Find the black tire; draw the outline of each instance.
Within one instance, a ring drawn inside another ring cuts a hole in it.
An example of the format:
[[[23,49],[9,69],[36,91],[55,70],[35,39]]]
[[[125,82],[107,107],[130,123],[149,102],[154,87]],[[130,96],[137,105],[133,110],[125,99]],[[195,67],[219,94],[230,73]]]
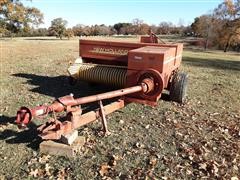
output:
[[[95,88],[100,85],[97,83],[92,82],[88,82],[88,86],[92,88]]]
[[[77,79],[76,79],[71,76],[69,76],[68,79],[68,83],[72,86],[76,85],[77,81]]]
[[[187,92],[188,76],[186,73],[180,72],[181,73],[176,73],[173,77],[170,87],[170,100],[173,101],[180,103],[183,103],[186,99]]]

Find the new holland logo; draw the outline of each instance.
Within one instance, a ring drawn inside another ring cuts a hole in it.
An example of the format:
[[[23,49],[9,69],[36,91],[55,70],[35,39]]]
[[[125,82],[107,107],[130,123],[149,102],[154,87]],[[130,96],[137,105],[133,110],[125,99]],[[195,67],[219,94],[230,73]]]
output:
[[[94,50],[90,50],[90,52],[104,54],[121,55],[126,55],[128,54],[128,50],[120,49],[105,48],[102,48],[96,47],[94,48],[92,49]]]

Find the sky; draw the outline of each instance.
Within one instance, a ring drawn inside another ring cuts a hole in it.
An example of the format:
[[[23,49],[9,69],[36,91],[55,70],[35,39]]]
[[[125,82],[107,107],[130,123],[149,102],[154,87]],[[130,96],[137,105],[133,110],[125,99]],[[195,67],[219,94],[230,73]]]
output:
[[[71,27],[77,24],[91,25],[100,24],[112,25],[119,22],[131,22],[133,19],[138,18],[151,25],[153,24],[157,25],[161,22],[165,21],[174,23],[176,26],[180,23],[185,25],[189,25],[193,22],[195,17],[208,13],[219,5],[224,0],[38,0],[26,1],[26,0],[22,2],[27,6],[32,6],[38,8],[44,15],[44,23],[39,27],[49,27],[53,19],[60,17],[68,21],[68,27]]]

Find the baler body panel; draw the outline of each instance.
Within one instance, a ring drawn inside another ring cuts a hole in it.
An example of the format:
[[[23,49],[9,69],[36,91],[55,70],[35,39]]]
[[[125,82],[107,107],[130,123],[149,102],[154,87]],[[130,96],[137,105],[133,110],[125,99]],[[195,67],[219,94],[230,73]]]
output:
[[[169,63],[169,60],[173,61],[175,56],[175,48],[159,47],[150,46],[147,46],[129,51],[128,58],[128,69],[141,70],[145,70],[151,68],[155,69],[161,73],[164,71],[164,65]]]
[[[130,42],[114,42],[110,41],[88,40],[81,39],[79,42],[80,46],[80,56],[83,60],[83,64],[78,64],[79,72],[72,76],[84,81],[95,82],[118,87],[123,86],[125,88],[134,86],[139,84],[141,80],[139,80],[140,76],[143,76],[143,72],[147,75],[149,72],[154,73],[148,76],[154,76],[156,81],[161,81],[154,85],[161,89],[167,88],[171,77],[179,67],[181,62],[182,56],[183,45],[178,43],[176,44],[169,44],[147,43],[152,41],[151,38],[142,37],[140,43]],[[134,101],[150,104],[154,104],[161,96],[161,90],[149,96],[144,95],[140,92],[135,93],[130,95],[126,95],[126,97]],[[112,66],[122,67],[126,68],[126,73],[124,77],[120,77],[117,69]],[[84,63],[89,64],[95,64],[94,67],[88,68],[85,67]],[[101,69],[98,65],[109,66],[106,70]],[[122,83],[113,83],[115,82],[124,82],[123,78],[126,78],[124,86]],[[108,80],[108,76],[117,76],[109,79],[112,81]],[[115,85],[119,84],[119,86]]]
[[[99,64],[107,64],[116,65],[127,66],[128,64],[128,52],[131,50],[139,48],[146,46],[153,46],[169,48],[174,48],[176,56],[183,53],[182,52],[183,48],[182,44],[165,44],[145,43],[123,42],[102,41],[94,40],[85,40],[81,39],[79,42],[80,46],[79,54],[87,63],[89,62]]]

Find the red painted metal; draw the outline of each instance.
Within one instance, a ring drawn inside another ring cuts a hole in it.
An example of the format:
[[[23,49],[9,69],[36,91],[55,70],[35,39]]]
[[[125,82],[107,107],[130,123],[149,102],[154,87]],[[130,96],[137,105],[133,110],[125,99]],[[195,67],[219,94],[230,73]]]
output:
[[[87,63],[104,64],[108,65],[127,66],[128,64],[128,52],[131,50],[137,49],[142,47],[149,46],[167,48],[174,48],[175,50],[175,55],[180,62],[181,60],[182,59],[178,56],[182,54],[183,46],[183,45],[179,43],[175,44],[166,44],[146,43],[124,42],[101,41],[97,40],[92,40],[80,39],[79,44],[80,42],[80,56],[85,60],[83,61]]]
[[[80,40],[80,55],[84,60],[85,63],[93,63],[98,64],[113,65],[124,66],[127,68],[126,87],[131,87],[136,85],[139,81],[139,74],[150,69],[154,71],[154,75],[155,79],[158,79],[156,84],[159,83],[160,90],[158,94],[150,95],[146,96],[142,96],[141,93],[137,93],[125,96],[135,102],[139,102],[149,104],[151,105],[156,103],[161,96],[161,93],[164,88],[167,89],[172,75],[179,67],[181,62],[182,56],[183,44],[168,44],[146,43],[136,43],[116,42],[102,41],[84,40]],[[156,78],[156,74],[158,74],[158,78]],[[138,99],[137,101],[134,99]]]
[[[39,127],[38,130],[40,134],[39,136],[43,139],[50,139],[55,140],[60,139],[62,135],[65,135],[69,133],[74,129],[76,129],[82,126],[92,122],[101,117],[101,113],[99,108],[97,110],[86,113],[81,115],[77,112],[70,112],[67,121],[61,122],[57,120],[53,119],[51,119],[47,122]],[[104,114],[107,115],[125,106],[125,104],[124,100],[119,100],[117,101],[103,107],[104,110]]]
[[[135,86],[132,87],[118,90],[109,92],[96,95],[89,96],[80,98],[75,100],[76,102],[76,104],[84,104],[101,100],[114,98],[115,97],[123,96],[129,94],[137,92],[140,92],[147,88],[145,84],[141,85]]]
[[[147,36],[141,36],[140,42],[143,43],[156,43],[157,45],[159,39],[163,44],[164,42],[164,44],[166,43],[159,38],[158,37],[157,35],[150,30],[149,33],[149,35]]]
[[[60,139],[62,135],[65,135],[84,125],[94,121],[100,117],[102,118],[103,130],[108,133],[107,123],[105,115],[112,113],[118,109],[123,108],[126,103],[135,102],[155,106],[161,95],[163,89],[168,87],[172,75],[176,72],[180,65],[183,46],[182,44],[158,44],[158,37],[152,33],[147,37],[142,37],[140,43],[111,42],[107,41],[80,40],[80,55],[84,61],[84,63],[92,63],[99,64],[123,66],[127,68],[126,83],[124,89],[109,92],[85,97],[74,99],[72,95],[61,97],[54,101],[51,105],[45,106],[40,106],[30,109],[26,107],[21,107],[17,113],[16,122],[19,126],[24,127],[35,117],[40,117],[48,115],[50,113],[56,114],[54,113],[65,111],[67,112],[66,121],[60,122],[55,116],[38,128],[38,130],[42,139]],[[79,105],[94,102],[98,101],[100,108],[83,114]],[[114,98],[115,97],[120,97],[119,100],[108,105],[104,106],[103,107],[102,100]]]
[[[54,101],[51,105],[47,106],[39,106],[32,109],[26,108],[27,107],[22,107],[18,110],[16,119],[16,123],[20,126],[24,127],[30,122],[33,117],[40,117],[52,112],[61,112],[65,110],[75,111],[73,110],[75,109],[71,107],[83,104],[89,103],[106,99],[110,99],[116,97],[122,96],[133,93],[151,91],[153,86],[151,83],[154,83],[150,80],[146,80],[139,84],[140,85],[127,88],[109,92],[90,96],[74,99],[72,95],[68,95],[63,97],[61,97]]]

